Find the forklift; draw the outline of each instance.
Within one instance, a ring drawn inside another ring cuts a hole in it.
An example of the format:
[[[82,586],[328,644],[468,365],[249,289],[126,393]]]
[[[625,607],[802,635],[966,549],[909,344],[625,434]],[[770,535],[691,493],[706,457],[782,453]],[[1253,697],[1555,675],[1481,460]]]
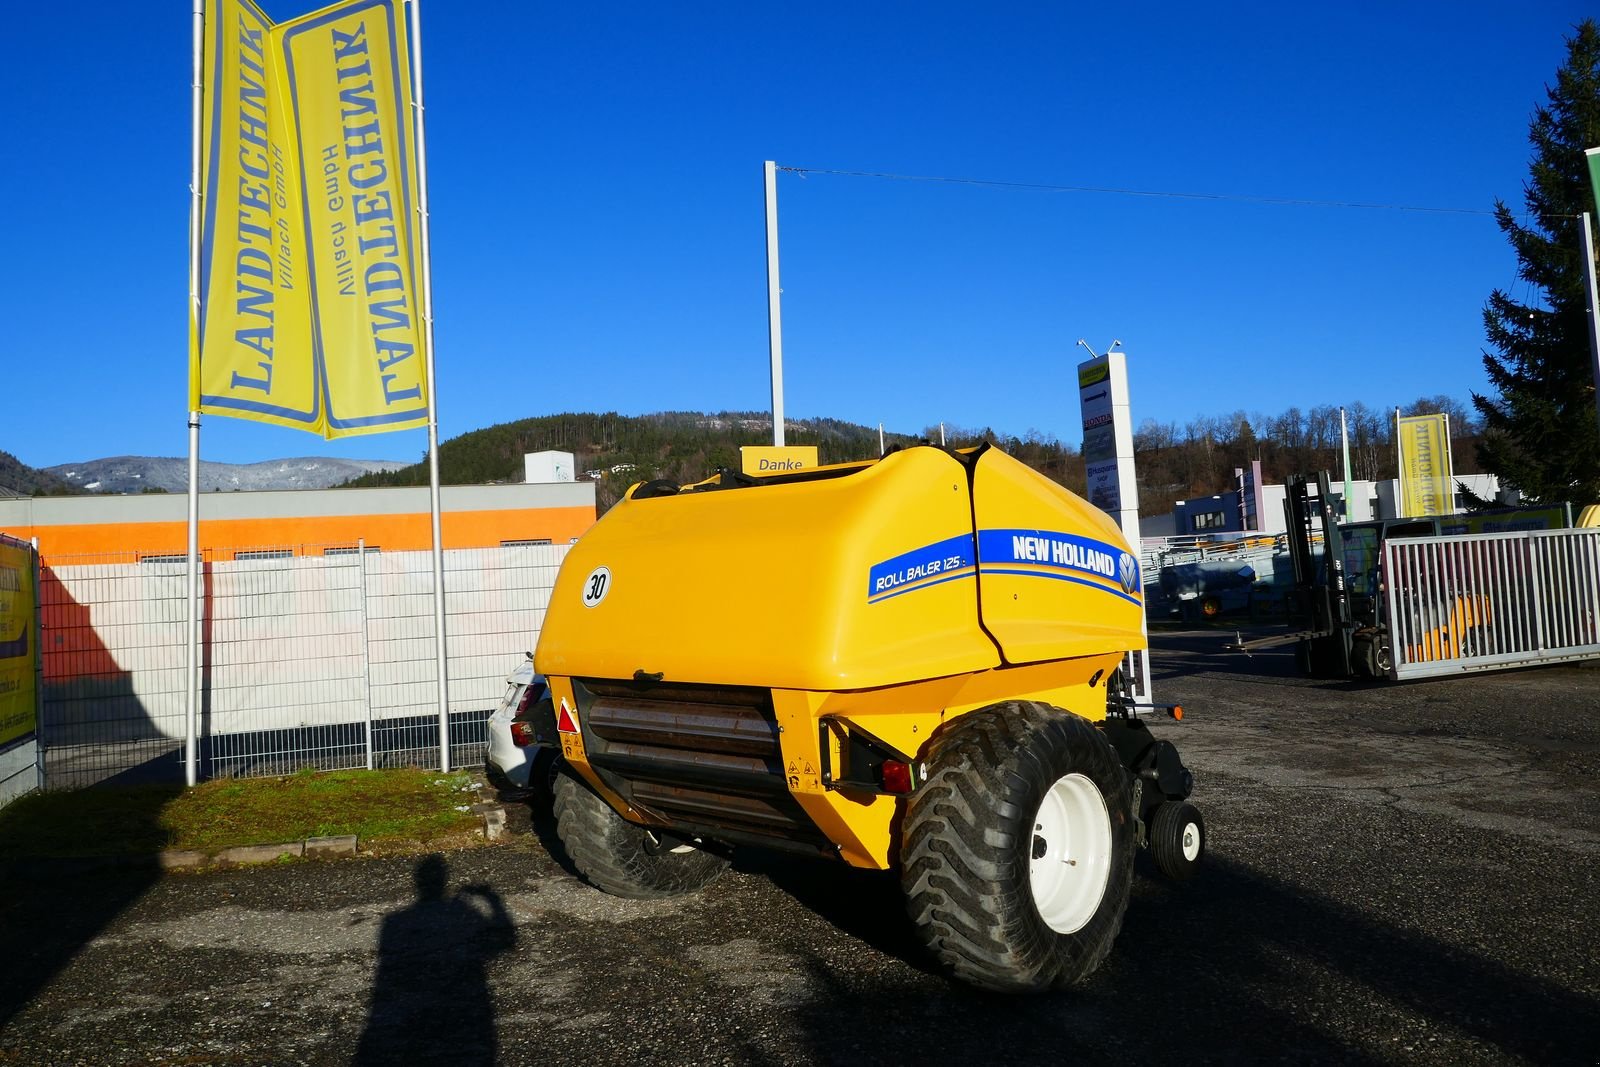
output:
[[[1226,649],[1247,653],[1295,643],[1297,664],[1302,674],[1324,678],[1391,678],[1394,664],[1380,572],[1384,542],[1391,537],[1435,536],[1441,532],[1438,518],[1387,519],[1339,525],[1327,471],[1313,477],[1289,476],[1285,501],[1287,537],[1295,581],[1288,598],[1289,632],[1245,641],[1240,634]]]

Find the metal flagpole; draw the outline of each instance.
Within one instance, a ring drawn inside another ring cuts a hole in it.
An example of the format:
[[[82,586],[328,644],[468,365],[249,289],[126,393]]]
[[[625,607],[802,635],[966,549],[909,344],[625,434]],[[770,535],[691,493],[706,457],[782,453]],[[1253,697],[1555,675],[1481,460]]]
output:
[[[1597,286],[1595,259],[1595,248],[1590,213],[1584,212],[1582,216],[1582,247],[1589,317],[1591,354],[1596,390],[1596,416],[1600,420],[1600,286]]]
[[[769,324],[773,434],[773,445],[781,447],[785,444],[782,367],[782,353],[778,239],[776,163],[770,160],[764,162]]]
[[[1401,439],[1400,418],[1400,410],[1397,406],[1394,410],[1394,422],[1395,430],[1394,435],[1397,463],[1396,498],[1395,506],[1396,517],[1403,518],[1409,517],[1405,494],[1406,490],[1406,481],[1404,465],[1404,452]]]
[[[1345,408],[1340,407],[1341,429],[1341,440],[1344,480],[1343,511],[1346,521],[1353,521],[1355,517],[1352,511],[1352,485],[1347,425]]]
[[[424,111],[422,83],[422,54],[419,0],[409,0],[418,176],[417,212],[421,259],[421,292],[424,330],[426,377],[428,396],[428,433],[433,574],[436,644],[436,661],[441,773],[450,771],[448,678],[444,596],[437,408],[433,317],[431,297],[431,275]]]
[[[184,754],[186,784],[193,787],[197,781],[197,739],[200,657],[198,515],[198,467],[200,412],[190,411],[188,417],[188,504],[187,535],[188,629],[186,649],[185,747]],[[191,329],[197,328],[200,311],[201,178],[204,11],[204,0],[193,0],[192,150],[189,271]]]

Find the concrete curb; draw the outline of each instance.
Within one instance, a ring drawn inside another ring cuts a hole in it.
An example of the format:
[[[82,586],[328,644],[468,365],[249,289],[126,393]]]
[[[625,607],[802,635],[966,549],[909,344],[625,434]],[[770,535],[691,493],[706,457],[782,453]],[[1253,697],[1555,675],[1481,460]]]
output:
[[[156,862],[163,869],[195,869],[224,864],[244,865],[274,862],[285,858],[349,856],[357,853],[357,837],[353,835],[308,838],[303,841],[237,846],[221,850],[213,854],[190,850],[167,850],[157,854]]]
[[[317,837],[306,839],[304,843],[304,855],[311,856],[355,855],[357,849],[357,835],[341,835],[339,836]]]

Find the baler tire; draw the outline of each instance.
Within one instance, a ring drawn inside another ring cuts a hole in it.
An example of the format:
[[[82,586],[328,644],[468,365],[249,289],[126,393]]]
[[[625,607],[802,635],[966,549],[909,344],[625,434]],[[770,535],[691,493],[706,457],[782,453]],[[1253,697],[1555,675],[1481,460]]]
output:
[[[936,731],[926,753],[928,780],[907,799],[900,873],[910,915],[923,943],[957,978],[981,988],[1005,992],[1036,992],[1082,984],[1109,954],[1127,907],[1136,843],[1129,781],[1119,758],[1103,734],[1082,717],[1036,702],[1010,701],[964,715]],[[1063,933],[1040,912],[1032,869],[1041,844],[1042,806],[1066,783],[1105,823],[1083,827],[1083,833],[1104,843],[1104,854],[1084,862],[1105,867],[1105,884],[1080,925]]]
[[[643,827],[626,821],[612,807],[570,769],[563,767],[556,777],[552,794],[557,834],[572,863],[588,882],[609,894],[634,899],[655,899],[682,895],[699,890],[714,880],[728,866],[725,857],[697,848],[662,844]]]
[[[1151,856],[1160,872],[1170,879],[1180,881],[1190,878],[1198,871],[1206,849],[1206,834],[1204,820],[1198,809],[1191,803],[1167,801],[1158,806],[1150,822],[1149,836]]]

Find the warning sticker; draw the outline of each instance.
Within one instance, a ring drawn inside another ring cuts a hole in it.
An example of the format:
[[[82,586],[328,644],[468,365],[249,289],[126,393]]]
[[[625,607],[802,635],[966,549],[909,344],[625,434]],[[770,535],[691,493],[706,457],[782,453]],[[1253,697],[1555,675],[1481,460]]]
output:
[[[568,703],[564,696],[560,701],[557,723],[557,732],[576,734],[580,732],[575,712]]]

